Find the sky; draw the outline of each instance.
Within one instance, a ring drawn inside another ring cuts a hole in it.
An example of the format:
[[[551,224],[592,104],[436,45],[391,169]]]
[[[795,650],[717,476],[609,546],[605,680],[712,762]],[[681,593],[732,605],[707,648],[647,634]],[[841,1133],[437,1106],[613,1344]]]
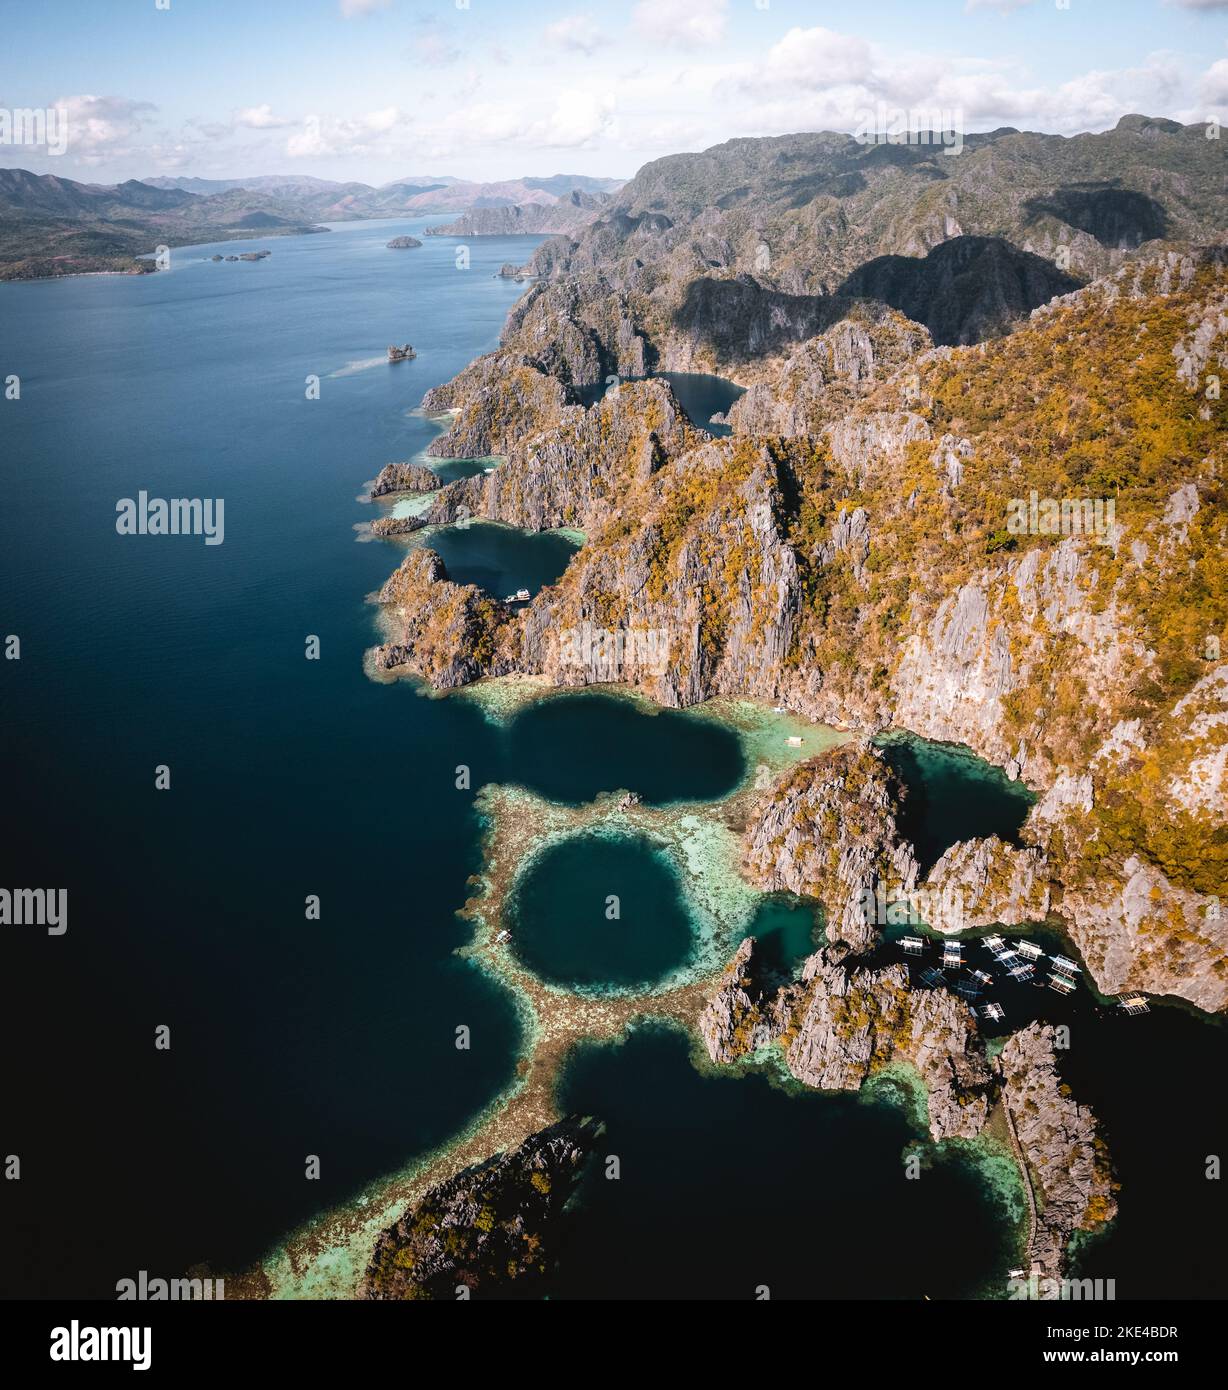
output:
[[[431,174],[490,180],[559,173],[629,177],[648,160],[741,137],[823,129],[846,130],[904,116],[936,129],[990,130],[1002,125],[1067,134],[1109,128],[1127,111],[1228,124],[1228,0],[880,0],[860,5],[817,0],[238,0],[6,0],[0,43],[0,165],[102,183],[159,175],[229,178],[288,173],[378,184]],[[22,108],[57,108],[67,114],[68,145],[60,155],[30,144],[4,143],[3,113]]]

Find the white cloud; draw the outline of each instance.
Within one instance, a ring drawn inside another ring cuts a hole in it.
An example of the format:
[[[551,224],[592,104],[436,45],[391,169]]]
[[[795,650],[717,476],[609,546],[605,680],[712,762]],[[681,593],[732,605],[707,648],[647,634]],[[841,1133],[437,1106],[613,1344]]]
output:
[[[566,51],[575,51],[590,55],[606,40],[590,14],[575,14],[563,18],[547,26],[545,36],[547,43],[554,48]]]
[[[633,24],[642,35],[656,42],[689,47],[709,46],[719,43],[725,36],[729,0],[639,0],[632,15]]]
[[[864,39],[818,27],[804,29],[794,27],[769,52],[755,79],[770,87],[782,81],[817,89],[821,89],[852,82],[862,82],[873,76],[874,65],[871,47]]]
[[[598,137],[611,133],[614,121],[615,101],[611,93],[577,89],[559,92],[554,110],[541,129],[541,143],[553,147],[572,148],[593,143]]]
[[[1220,59],[1213,64],[1202,77],[1199,88],[1199,96],[1203,102],[1214,105],[1228,105],[1228,59]]]
[[[66,111],[68,126],[68,150],[71,156],[89,164],[95,164],[109,158],[129,155],[137,137],[156,109],[153,103],[125,98],[79,94],[57,99],[53,105]]]
[[[399,130],[406,119],[397,107],[388,107],[353,118],[322,117],[316,114],[306,117],[301,128],[287,139],[284,152],[292,158],[352,156],[370,154],[384,147],[384,137]]]
[[[252,129],[272,129],[285,127],[293,123],[288,119],[275,117],[270,104],[266,103],[258,106],[241,109],[235,113],[235,124]]]
[[[555,95],[553,108],[548,111],[518,101],[473,103],[458,110],[446,121],[423,133],[426,139],[434,139],[436,149],[462,149],[473,142],[569,149],[591,146],[604,137],[614,137],[617,132],[615,121],[616,102],[612,92],[579,88],[562,90]]]
[[[1033,4],[1035,0],[966,0],[965,11],[972,12],[983,9],[996,11],[1002,13],[1009,13]]]
[[[367,15],[373,13],[377,10],[389,8],[390,0],[340,0],[340,11],[343,17],[350,18]]]

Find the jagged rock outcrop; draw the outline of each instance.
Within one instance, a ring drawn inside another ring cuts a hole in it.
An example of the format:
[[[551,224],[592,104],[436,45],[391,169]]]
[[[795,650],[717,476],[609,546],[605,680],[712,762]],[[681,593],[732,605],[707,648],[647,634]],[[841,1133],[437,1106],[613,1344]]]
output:
[[[421,405],[427,413],[456,412],[448,432],[431,443],[427,451],[433,457],[472,458],[507,454],[519,440],[558,422],[571,399],[564,385],[520,355],[500,351],[478,358],[452,381],[427,392]]]
[[[393,462],[384,466],[374,480],[370,495],[372,499],[405,492],[418,493],[438,490],[442,485],[440,478],[430,468],[410,462]]]
[[[1096,877],[1064,890],[1060,906],[1070,934],[1104,993],[1142,990],[1150,993],[1175,995],[1211,1012],[1228,1008],[1228,914],[1217,895],[1194,894],[1173,884],[1159,869],[1130,854],[1113,874]]]
[[[501,337],[502,350],[518,352],[541,370],[573,388],[590,387],[611,379],[645,377],[656,365],[627,298],[600,277],[549,284],[539,282],[532,285],[510,312]]]
[[[688,706],[719,692],[774,695],[801,604],[797,560],[781,522],[784,455],[775,448],[746,441],[718,440],[703,445],[655,472],[624,500],[623,514],[578,553],[561,579],[527,609],[521,655],[527,669],[546,674],[558,684],[583,685],[610,678],[604,661],[578,660],[571,636],[589,625],[622,639],[621,680],[642,685],[663,705]]]
[[[424,527],[426,523],[422,516],[391,517],[379,517],[371,523],[371,532],[373,536],[384,539],[411,534]]]
[[[571,1116],[529,1137],[515,1149],[497,1155],[435,1187],[378,1238],[359,1296],[372,1300],[455,1300],[463,1287],[472,1296],[541,1295],[542,1279],[554,1268],[571,1198],[604,1127],[590,1118]]]
[[[1094,1231],[1117,1214],[1109,1155],[1098,1134],[1095,1114],[1086,1106],[1079,1104],[1060,1080],[1053,1027],[1034,1022],[1007,1039],[999,1059],[1004,1104],[1032,1181],[1037,1217],[1029,1251],[1030,1261],[1040,1264],[1042,1279],[1057,1279],[1061,1274],[1070,1237],[1077,1231]]]
[[[880,970],[860,968],[824,947],[806,960],[800,981],[782,986],[759,980],[754,939],[743,942],[700,1020],[700,1030],[713,1061],[727,1064],[770,1044],[780,1045],[791,1074],[807,1085],[826,1090],[855,1090],[884,1067],[905,1062],[918,1072],[928,1091],[930,1131],[935,1140],[979,1135],[987,1117],[992,1078],[969,1006],[945,990],[910,989],[907,966],[896,965]]]
[[[726,419],[736,434],[820,435],[827,425],[841,415],[851,400],[865,388],[888,377],[932,344],[926,329],[881,306],[857,306],[842,321],[794,351],[771,381],[753,385],[731,406]]]
[[[450,689],[490,675],[507,674],[516,667],[503,651],[502,642],[512,614],[504,604],[474,585],[458,585],[448,580],[443,560],[430,549],[413,549],[377,595],[395,637],[374,649],[373,660],[377,670],[388,672],[403,670],[420,677],[437,689]]]
[[[610,391],[588,411],[575,405],[562,409],[557,423],[515,441],[505,462],[495,472],[451,483],[434,501],[428,514],[432,522],[448,522],[459,516],[478,516],[533,530],[572,528],[588,531],[606,525],[624,505],[630,491],[668,461],[697,446],[709,437],[689,424],[666,381],[654,378],[643,382],[626,382]]]
[[[1049,913],[1051,896],[1050,869],[1044,853],[1037,847],[1016,848],[992,836],[982,839],[960,841],[949,847],[929,872],[914,899],[920,916],[933,930],[948,933],[996,924],[1011,926],[1045,921]]]
[[[799,765],[789,772],[754,809],[747,832],[745,863],[752,881],[766,890],[786,890],[817,899],[824,905],[827,942],[842,942],[861,952],[877,941],[881,901],[904,901],[915,885],[918,866],[912,845],[899,836],[896,821],[902,790],[883,754],[871,744],[851,741]]]
[[[826,428],[825,437],[833,462],[857,488],[864,488],[878,475],[902,464],[910,444],[931,439],[930,427],[921,416],[911,411],[877,411],[843,418]]]

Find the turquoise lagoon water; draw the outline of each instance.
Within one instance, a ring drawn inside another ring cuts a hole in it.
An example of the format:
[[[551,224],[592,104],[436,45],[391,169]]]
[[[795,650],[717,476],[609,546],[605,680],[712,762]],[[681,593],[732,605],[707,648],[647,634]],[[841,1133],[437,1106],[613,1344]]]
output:
[[[267,247],[268,261],[211,264],[212,246],[175,250],[169,273],[0,286],[0,363],[22,379],[22,400],[2,405],[4,629],[21,637],[21,658],[0,671],[6,793],[15,812],[0,851],[6,881],[67,889],[70,927],[61,938],[8,927],[1,936],[6,1148],[22,1155],[21,1201],[0,1205],[0,1293],[113,1297],[117,1279],[180,1272],[198,1261],[240,1268],[313,1214],[399,1169],[466,1126],[513,1079],[522,1042],[513,1001],[500,985],[455,953],[471,936],[455,914],[478,867],[481,826],[473,798],[493,782],[520,784],[570,803],[624,786],[659,804],[724,795],[744,773],[733,734],[704,717],[645,709],[601,692],[553,695],[502,725],[473,700],[422,698],[410,682],[383,685],[363,676],[362,652],[377,639],[366,603],[403,555],[403,546],[353,543],[373,509],[355,499],[386,461],[420,456],[438,429],[416,411],[423,393],[493,346],[520,288],[496,276],[504,261],[524,262],[534,239],[475,239],[471,271],[456,270],[449,238],[408,253],[386,252],[391,235],[421,231],[423,219],[340,225],[328,234],[226,243],[225,251]],[[625,1157],[626,1194],[602,1188],[564,1265],[568,1292],[726,1291],[743,1298],[757,1284],[837,1295],[969,1291],[1001,1275],[1010,1242],[991,1190],[971,1165],[951,1159],[930,1182],[899,1181],[901,1147],[916,1142],[903,1111],[880,1100],[791,1095],[760,1077],[701,1077],[674,1036],[585,1050],[564,1081],[566,1102],[605,1117]],[[1221,1030],[1174,1010],[1107,1024],[1088,1007],[1035,991],[1047,1007],[1085,1007],[1073,1057],[1080,1093],[1102,1108],[1128,1188],[1114,1238],[1091,1255],[1143,1281],[1156,1268],[1172,1294],[1222,1284],[1223,1200],[1202,1179],[1173,1184],[1173,1154],[1201,1174],[1202,1155],[1223,1151]],[[226,541],[116,535],[115,502],[145,488],[152,496],[224,498]],[[792,962],[814,928],[808,908],[762,907]],[[958,789],[925,815],[933,846],[965,822]],[[496,558],[454,555],[508,591],[525,551]],[[933,1247],[943,1231],[969,1232],[958,1268]],[[389,367],[386,343],[413,341],[417,360]],[[1203,1265],[1183,1257],[1191,1228],[1206,1233]],[[171,789],[154,790],[155,767],[171,768]],[[155,1051],[155,1028],[170,1027],[171,1050]],[[456,766],[472,769],[472,789],[456,790]],[[319,1181],[304,1178],[307,1154],[319,1155]],[[304,660],[306,637],[320,638],[320,660]],[[308,895],[320,897],[320,919],[305,915]]]
[[[615,987],[621,989],[652,986],[686,964],[693,953],[695,933],[682,885],[668,855],[643,835],[588,830],[548,845],[525,868],[510,897],[506,919],[516,956],[541,978],[553,983],[583,988]]]

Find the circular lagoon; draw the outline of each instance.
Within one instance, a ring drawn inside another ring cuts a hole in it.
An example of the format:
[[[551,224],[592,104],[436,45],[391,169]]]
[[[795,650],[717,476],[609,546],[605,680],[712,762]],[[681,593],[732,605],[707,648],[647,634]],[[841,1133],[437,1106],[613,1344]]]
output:
[[[512,892],[505,917],[514,953],[523,964],[546,982],[586,990],[632,990],[658,984],[690,960],[695,944],[694,926],[680,878],[668,857],[655,842],[639,834],[590,831],[551,844],[529,862]]]

